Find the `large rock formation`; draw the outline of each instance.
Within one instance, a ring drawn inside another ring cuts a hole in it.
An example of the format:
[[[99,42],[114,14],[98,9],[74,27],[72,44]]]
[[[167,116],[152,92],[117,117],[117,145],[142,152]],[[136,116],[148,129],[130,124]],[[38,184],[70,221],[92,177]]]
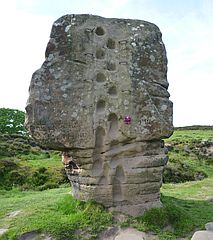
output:
[[[46,52],[46,58],[41,68],[33,74],[30,89],[30,94],[26,108],[27,114],[26,125],[34,139],[43,146],[52,149],[57,149],[63,152],[63,159],[68,176],[72,184],[74,196],[79,199],[86,200],[92,199],[114,210],[134,215],[142,214],[146,208],[160,206],[159,192],[162,181],[162,172],[167,160],[162,139],[171,135],[173,130],[172,123],[172,104],[169,98],[167,76],[167,61],[165,48],[161,38],[161,33],[156,25],[141,20],[119,19],[109,19],[91,15],[66,15],[54,22]]]

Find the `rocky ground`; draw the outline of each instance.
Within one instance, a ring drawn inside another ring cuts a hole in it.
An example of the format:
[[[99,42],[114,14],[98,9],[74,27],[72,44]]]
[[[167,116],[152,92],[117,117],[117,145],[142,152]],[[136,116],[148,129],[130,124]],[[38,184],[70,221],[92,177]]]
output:
[[[101,233],[97,239],[98,240],[159,240],[159,238],[157,235],[150,232],[142,232],[137,230],[133,228],[125,228],[115,227],[111,227]],[[210,222],[205,225],[206,230],[196,231],[191,239],[192,240],[212,240],[213,238],[213,222]],[[24,234],[17,239],[18,240],[54,240],[54,238],[49,235],[41,233],[37,231],[32,231]],[[0,236],[5,233],[8,229],[0,229]],[[187,238],[176,238],[179,240],[189,239]]]

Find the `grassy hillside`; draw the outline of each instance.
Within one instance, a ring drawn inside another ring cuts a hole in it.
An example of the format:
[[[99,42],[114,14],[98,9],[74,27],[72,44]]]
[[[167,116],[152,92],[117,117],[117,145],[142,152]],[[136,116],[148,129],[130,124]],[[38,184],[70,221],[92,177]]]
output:
[[[167,183],[171,182],[176,183],[197,180],[201,180],[207,177],[213,177],[213,129],[195,130],[187,129],[183,129],[175,130],[174,134],[170,138],[165,140],[165,144],[169,151],[168,153],[169,161],[165,169],[164,174],[164,182]]]
[[[192,142],[197,143],[195,142],[209,141],[213,141],[213,127],[212,127],[208,126],[210,127],[206,127],[203,129],[193,129],[193,127],[181,128],[176,129],[173,134],[170,138],[165,140],[167,142],[176,142],[183,143]]]
[[[21,190],[41,190],[59,187],[60,185],[68,182],[61,160],[60,153],[58,152],[41,149],[29,135],[24,127],[24,123],[25,113],[16,109],[0,108],[0,189],[4,189],[9,190],[15,187]]]
[[[58,187],[60,184],[68,182],[61,159],[59,152],[43,150],[27,135],[17,134],[1,134],[0,137],[0,189],[4,189],[8,190],[16,187],[22,190],[30,190],[28,189],[40,190]]]

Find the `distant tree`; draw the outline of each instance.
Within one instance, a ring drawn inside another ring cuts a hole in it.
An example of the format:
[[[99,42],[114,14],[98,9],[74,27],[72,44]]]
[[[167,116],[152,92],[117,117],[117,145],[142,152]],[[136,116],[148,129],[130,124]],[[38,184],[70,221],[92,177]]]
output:
[[[6,108],[0,108],[0,133],[3,134],[12,134],[16,133],[24,134],[26,133],[26,129],[24,128],[25,114],[25,113],[19,110]]]

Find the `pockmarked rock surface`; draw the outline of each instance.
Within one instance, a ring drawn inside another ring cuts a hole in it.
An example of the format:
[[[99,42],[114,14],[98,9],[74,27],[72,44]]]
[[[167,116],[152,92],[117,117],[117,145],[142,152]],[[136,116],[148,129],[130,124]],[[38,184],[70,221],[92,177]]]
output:
[[[66,171],[73,188],[73,195],[80,200],[94,200],[103,204],[113,210],[132,215],[140,215],[147,209],[161,205],[159,192],[162,181],[162,172],[167,160],[162,139],[171,135],[173,131],[172,120],[172,103],[169,99],[167,76],[167,61],[166,52],[159,28],[154,24],[141,20],[119,19],[109,19],[91,15],[65,15],[54,22],[45,55],[45,60],[41,68],[33,74],[29,92],[29,97],[26,108],[27,115],[26,126],[35,140],[44,147],[63,151],[62,156]]]

